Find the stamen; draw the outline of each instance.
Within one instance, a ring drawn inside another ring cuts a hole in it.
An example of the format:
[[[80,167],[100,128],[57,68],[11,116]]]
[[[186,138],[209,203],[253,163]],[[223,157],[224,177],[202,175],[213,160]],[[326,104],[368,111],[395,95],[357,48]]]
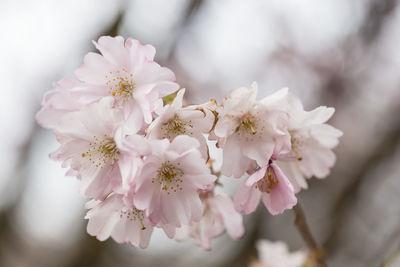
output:
[[[120,213],[120,218],[126,217],[127,219],[131,221],[135,221],[138,220],[141,226],[141,230],[145,230],[146,228],[143,221],[144,215],[143,211],[134,208],[131,210],[121,210]]]
[[[88,157],[90,161],[98,167],[104,168],[103,167],[104,164],[112,166],[117,162],[120,153],[113,139],[109,137],[105,134],[101,139],[96,136],[93,136],[94,142],[89,143],[89,149],[86,153],[82,153],[82,157]]]
[[[170,161],[168,161],[163,163],[157,172],[157,176],[156,177],[152,179],[152,183],[158,183],[161,185],[161,189],[165,191],[169,194],[172,192],[177,192],[177,190],[183,190],[181,183],[183,182],[182,178],[184,174],[184,173],[181,169],[170,163]]]
[[[133,74],[126,72],[128,71],[124,68],[123,67],[122,71],[116,71],[115,73],[111,72],[109,74],[111,75],[106,75],[106,78],[110,78],[106,83],[109,88],[109,93],[117,100],[123,101],[124,102],[128,101],[133,97],[133,93],[136,86],[135,82],[132,80],[133,76]]]
[[[265,174],[263,178],[257,182],[256,188],[257,188],[262,192],[268,193],[269,194],[276,184],[280,183],[279,182],[277,178],[273,168],[270,166],[268,166],[268,167]]]
[[[252,134],[253,135],[255,135],[257,133],[256,128],[256,119],[250,114],[246,114],[240,118],[238,128],[237,126],[236,131],[243,130]]]
[[[193,125],[191,120],[190,120],[186,122],[181,119],[177,114],[173,114],[175,115],[161,126],[161,129],[163,133],[163,138],[168,138],[171,142],[176,136],[180,135],[189,134],[193,134],[190,132],[188,132],[188,130],[193,128]]]

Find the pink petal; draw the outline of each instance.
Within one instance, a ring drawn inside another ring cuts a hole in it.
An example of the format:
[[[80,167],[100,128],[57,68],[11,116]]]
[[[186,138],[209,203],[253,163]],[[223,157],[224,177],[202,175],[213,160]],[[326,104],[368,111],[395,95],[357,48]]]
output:
[[[249,214],[253,212],[257,207],[260,201],[261,196],[261,192],[253,187],[249,187],[245,185],[244,181],[239,188],[236,194],[235,201],[234,200],[235,209],[239,212],[245,212],[245,214]]]
[[[307,153],[304,153],[302,160],[299,164],[302,171],[304,173],[308,176],[314,175],[319,178],[325,178],[330,172],[331,167],[335,164],[336,158],[335,154],[329,149],[322,146],[314,143],[308,147]]]
[[[294,193],[294,189],[289,180],[283,173],[276,164],[272,163],[270,166],[272,167],[275,173],[278,183],[274,185],[274,186],[270,193],[263,193],[262,198],[264,204],[268,210],[272,215],[276,215],[282,213],[285,209],[290,209],[297,204],[297,199]]]
[[[287,176],[294,189],[294,192],[297,193],[303,188],[303,189],[307,189],[308,187],[306,180],[302,173],[297,161],[278,161],[277,163],[278,165],[281,169]]]
[[[245,181],[245,185],[249,187],[251,187],[256,183],[263,178],[266,172],[268,165],[263,166],[265,167],[259,169],[259,170],[255,172]]]
[[[307,112],[307,117],[304,123],[307,125],[317,124],[321,124],[324,123],[330,119],[333,115],[335,111],[335,109],[331,107],[321,106],[309,112]]]
[[[110,65],[103,56],[99,55],[100,54],[90,52],[85,56],[84,60],[84,64],[75,71],[75,75],[81,80],[88,83],[98,85],[104,85],[108,80],[106,76],[109,72],[113,70]]]
[[[310,134],[322,145],[330,149],[331,149],[337,146],[339,142],[338,138],[342,136],[343,134],[341,131],[327,124],[316,124],[318,125],[314,125],[310,126]]]
[[[83,175],[81,181],[81,194],[86,197],[91,197],[102,200],[112,191],[113,185],[111,184],[111,180],[121,178],[119,177],[112,177],[117,174],[113,171],[114,167],[106,166],[102,169],[94,166],[93,169],[100,169],[92,175],[88,176],[89,175]]]
[[[269,159],[270,159],[274,149],[275,144],[274,144],[273,140],[269,141],[263,140],[263,142],[248,142],[244,143],[241,145],[242,149],[242,153],[249,158],[256,161],[259,166],[263,166],[268,163]]]
[[[176,227],[172,225],[168,224],[162,224],[164,225],[159,225],[164,231],[169,238],[173,238],[175,235],[175,233]]]
[[[232,238],[237,239],[241,237],[244,233],[243,220],[242,215],[235,210],[234,204],[230,197],[224,194],[216,194],[214,203],[216,207],[222,216],[223,222],[228,232]]]
[[[223,153],[223,163],[221,169],[222,173],[226,176],[234,176],[235,178],[239,178],[244,175],[250,164],[251,160],[243,156],[241,150],[240,144],[236,137],[232,136],[233,137],[229,138],[224,146]]]
[[[183,101],[183,97],[185,93],[185,89],[184,88],[180,90],[179,90],[176,96],[171,105],[172,106],[177,109],[177,108],[181,108],[182,106]]]
[[[124,44],[124,40],[121,36],[113,37],[107,36],[104,36],[100,37],[97,43],[93,42],[97,49],[101,52],[105,59],[116,66],[120,67],[121,68],[125,67],[126,69],[128,66],[127,62],[128,60],[128,51],[125,47]]]
[[[197,149],[200,145],[198,140],[192,137],[191,137],[184,135],[178,135],[172,142],[169,148],[171,150],[175,151],[179,154],[181,154],[187,152],[188,150]],[[191,153],[195,156],[201,154]],[[200,162],[204,161],[199,156]],[[195,162],[193,163],[197,163],[199,162]]]
[[[148,210],[152,204],[153,199],[153,195],[158,192],[153,191],[157,188],[152,184],[152,178],[157,174],[151,169],[145,167],[149,167],[148,165],[144,165],[141,170],[143,171],[138,175],[136,180],[134,184],[136,189],[135,197],[134,199],[134,203],[137,208],[141,210]]]
[[[139,246],[144,249],[148,247],[151,237],[154,228],[152,227],[146,227],[146,229],[144,230],[140,230],[140,241]]]
[[[283,88],[266,97],[261,100],[260,102],[271,110],[276,110],[276,109],[280,110],[284,109],[287,105],[289,94],[289,89],[287,88]]]

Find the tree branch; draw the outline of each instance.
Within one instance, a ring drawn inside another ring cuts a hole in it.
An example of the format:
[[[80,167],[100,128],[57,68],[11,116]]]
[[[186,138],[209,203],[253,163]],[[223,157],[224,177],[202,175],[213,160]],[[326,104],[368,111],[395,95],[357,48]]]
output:
[[[311,251],[313,257],[318,266],[323,267],[327,267],[327,266],[324,260],[324,254],[322,248],[318,246],[318,245],[311,233],[310,229],[307,223],[305,215],[301,206],[300,203],[296,203],[298,204],[292,208],[295,214],[295,224],[303,239],[308,247]]]

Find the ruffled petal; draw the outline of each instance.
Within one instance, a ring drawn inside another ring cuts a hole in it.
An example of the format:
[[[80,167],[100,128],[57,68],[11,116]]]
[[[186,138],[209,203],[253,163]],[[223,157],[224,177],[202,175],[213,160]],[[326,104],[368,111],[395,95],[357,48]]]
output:
[[[102,54],[106,60],[116,66],[123,68],[128,68],[128,51],[125,47],[124,43],[124,39],[120,36],[114,37],[107,36],[103,36],[99,38],[98,42],[93,42],[96,47]]]
[[[245,185],[245,182],[243,182],[237,191],[234,203],[235,209],[239,212],[245,212],[245,214],[249,214],[255,211],[260,201],[261,196],[261,192],[253,187],[249,187]]]
[[[82,81],[95,85],[102,85],[106,84],[107,80],[107,74],[114,70],[113,66],[109,64],[109,63],[104,57],[99,54],[90,52],[84,58],[84,64],[80,66],[76,71],[75,69],[75,75]]]

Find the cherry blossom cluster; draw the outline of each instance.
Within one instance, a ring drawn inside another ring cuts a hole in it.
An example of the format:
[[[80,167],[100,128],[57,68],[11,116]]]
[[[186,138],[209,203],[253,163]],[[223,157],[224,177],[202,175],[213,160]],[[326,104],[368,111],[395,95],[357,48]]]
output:
[[[342,133],[326,123],[334,112],[333,108],[319,107],[311,111],[305,111],[300,100],[285,88],[260,100],[257,99],[257,84],[234,90],[219,104],[214,100],[198,105],[185,105],[183,100],[185,92],[175,81],[174,72],[154,62],[155,48],[149,45],[141,45],[136,39],[106,36],[93,43],[100,53],[87,53],[83,63],[72,76],[55,83],[55,89],[46,93],[36,117],[40,125],[53,130],[60,147],[50,157],[62,162],[62,167],[68,168],[67,175],[76,176],[80,181],[81,196],[91,199],[87,204],[88,233],[102,240],[112,237],[116,242],[127,243],[144,248],[148,246],[154,228],[162,228],[168,237],[182,240],[192,236],[204,249],[211,249],[211,240],[226,231],[235,240],[244,234],[242,213],[249,214],[255,210],[261,199],[270,213],[275,215],[293,207],[297,202],[296,194],[303,188],[307,188],[307,179],[313,176],[325,178],[336,160],[332,151]],[[234,199],[224,193],[217,193],[215,189],[221,182],[212,168],[207,139],[216,141],[217,147],[223,150],[223,160],[220,172],[224,177],[245,178]]]

